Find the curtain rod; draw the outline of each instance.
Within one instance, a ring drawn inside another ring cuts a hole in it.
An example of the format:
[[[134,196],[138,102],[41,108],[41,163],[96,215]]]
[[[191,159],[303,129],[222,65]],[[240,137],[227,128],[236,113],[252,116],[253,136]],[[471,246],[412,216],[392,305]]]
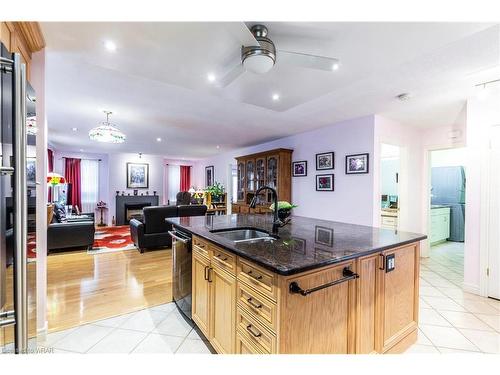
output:
[[[64,156],[60,158],[62,159],[69,159],[67,158],[73,159],[88,160],[95,160],[100,162],[101,160],[102,162],[102,159],[98,159],[84,158],[78,158],[64,157]]]

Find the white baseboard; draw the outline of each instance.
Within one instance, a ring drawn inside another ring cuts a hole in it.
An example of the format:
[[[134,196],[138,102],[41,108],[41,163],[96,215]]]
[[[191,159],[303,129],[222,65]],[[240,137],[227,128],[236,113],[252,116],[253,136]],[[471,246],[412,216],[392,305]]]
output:
[[[478,285],[467,283],[464,282],[462,285],[464,291],[468,292],[473,294],[480,295],[480,289]]]
[[[42,328],[38,328],[37,331],[37,342],[41,343],[46,341],[46,337],[48,332],[48,321],[45,321],[44,325]]]

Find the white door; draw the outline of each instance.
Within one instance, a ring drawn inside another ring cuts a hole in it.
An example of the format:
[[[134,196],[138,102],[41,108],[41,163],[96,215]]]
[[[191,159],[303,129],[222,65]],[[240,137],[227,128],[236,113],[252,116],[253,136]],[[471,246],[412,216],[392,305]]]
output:
[[[489,193],[490,197],[489,226],[488,266],[489,270],[488,283],[488,296],[493,298],[500,299],[500,232],[498,229],[500,226],[500,173],[497,171],[500,164],[500,126],[495,129],[491,144],[490,161],[490,188]]]

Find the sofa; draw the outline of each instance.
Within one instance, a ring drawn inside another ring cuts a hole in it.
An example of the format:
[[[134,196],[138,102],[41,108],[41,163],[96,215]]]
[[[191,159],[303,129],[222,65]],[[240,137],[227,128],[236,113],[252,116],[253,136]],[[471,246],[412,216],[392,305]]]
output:
[[[92,249],[94,241],[95,228],[94,219],[94,213],[83,214],[89,218],[87,218],[80,221],[72,220],[68,221],[65,216],[64,211],[64,206],[56,203],[54,206],[54,214],[51,222],[48,226],[47,233],[47,247],[48,251],[61,249],[82,248]]]
[[[172,229],[172,225],[166,222],[166,218],[176,217],[197,216],[204,216],[208,208],[204,205],[184,205],[180,206],[156,206],[144,207],[143,212],[143,217],[142,222],[136,219],[130,219],[130,229],[132,241],[142,254],[147,249],[151,248],[168,247],[172,245],[171,236],[167,233]]]

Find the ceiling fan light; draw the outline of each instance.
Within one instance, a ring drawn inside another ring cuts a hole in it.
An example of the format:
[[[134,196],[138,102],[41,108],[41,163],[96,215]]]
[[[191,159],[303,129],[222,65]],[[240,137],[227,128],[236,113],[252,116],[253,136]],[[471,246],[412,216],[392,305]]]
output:
[[[252,55],[246,57],[243,61],[243,65],[246,70],[254,73],[261,74],[266,73],[271,70],[274,65],[275,61],[271,56],[262,54]]]

